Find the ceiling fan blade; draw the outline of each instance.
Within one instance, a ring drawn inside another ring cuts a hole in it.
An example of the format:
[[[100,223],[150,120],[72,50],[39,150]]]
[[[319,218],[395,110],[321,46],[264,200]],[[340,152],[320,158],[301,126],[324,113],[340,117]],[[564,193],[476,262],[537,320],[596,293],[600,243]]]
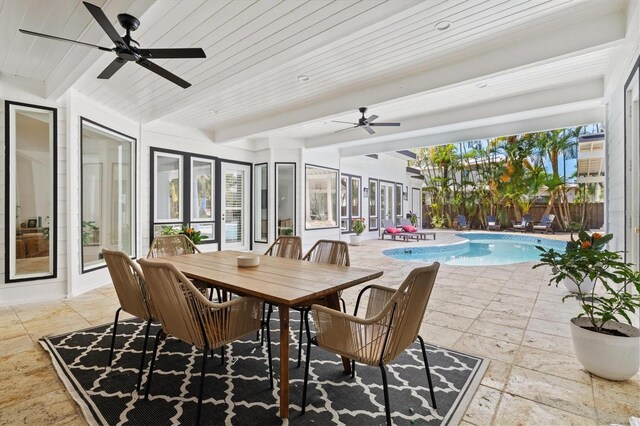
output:
[[[375,131],[368,126],[363,126],[361,127],[371,135],[375,134]]]
[[[348,124],[356,126],[358,126],[358,124],[356,123],[351,122],[339,121],[332,120],[331,122],[344,124]]]
[[[358,125],[351,127],[343,129],[341,129],[337,131],[333,132],[335,133],[344,132],[342,131],[350,130],[359,126],[356,126]]]
[[[165,69],[146,59],[141,59],[136,63],[142,66],[159,75],[185,89],[191,86],[191,84],[172,73]]]
[[[371,123],[368,125],[373,126],[400,126],[401,123]]]
[[[370,123],[371,123],[378,118],[380,117],[376,115],[373,115],[371,116],[366,120]]]
[[[111,51],[113,49],[78,41],[50,35],[22,29],[19,29],[20,32],[26,34],[45,38],[72,43],[77,44],[83,45],[89,47],[96,48],[100,50],[107,51]]]
[[[87,2],[83,0],[83,3],[88,10],[92,15],[108,36],[115,44],[118,48],[128,49],[128,47],[109,20],[100,7]]]
[[[124,60],[120,58],[116,58],[107,66],[97,78],[100,79],[108,79],[116,73],[127,61]]]
[[[151,59],[167,59],[190,58],[206,58],[206,55],[203,49],[199,48],[152,48],[150,49],[141,49],[140,53],[143,57]]]

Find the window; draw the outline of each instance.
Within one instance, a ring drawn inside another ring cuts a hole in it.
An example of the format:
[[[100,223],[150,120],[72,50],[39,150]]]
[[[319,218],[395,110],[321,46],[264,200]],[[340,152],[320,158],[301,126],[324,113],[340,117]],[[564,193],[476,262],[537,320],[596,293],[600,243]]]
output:
[[[378,180],[374,179],[369,179],[369,186],[368,190],[369,200],[369,230],[376,230],[379,228],[378,219]]]
[[[255,211],[254,218],[254,238],[255,242],[259,242],[268,243],[268,166],[266,162],[261,164],[256,164],[254,168],[255,172],[254,173],[254,198]]]
[[[275,163],[275,178],[276,200],[275,206],[276,228],[276,236],[283,235],[295,235],[296,228],[295,227],[296,220],[295,215],[296,198],[295,189],[295,163]]]
[[[5,218],[7,225],[5,236],[5,281],[10,282],[56,277],[56,244],[57,218],[56,214],[57,188],[57,113],[56,109],[5,101],[6,154],[5,177]]]
[[[403,185],[400,183],[396,183],[395,186],[395,225],[399,225],[402,215]]]
[[[81,221],[82,271],[85,272],[105,265],[100,252],[102,248],[121,251],[135,257],[135,244],[136,226],[134,205],[135,177],[135,139],[81,117],[81,156],[82,160],[81,173]]]
[[[342,174],[340,179],[341,185],[341,191],[340,195],[341,203],[341,230],[343,233],[352,232],[353,220],[361,217],[361,198],[360,194],[361,182],[361,177],[347,174]]]
[[[311,229],[334,228],[338,227],[338,170],[334,169],[311,165],[305,165],[305,182],[306,186],[305,197],[305,225],[306,229]]]
[[[215,224],[216,211],[215,194],[215,182],[216,162],[215,158],[182,152],[151,148],[151,178],[152,186],[151,203],[153,207],[151,221],[152,225],[150,238],[169,231],[179,232],[183,226],[188,226],[201,233],[203,243],[216,241]]]

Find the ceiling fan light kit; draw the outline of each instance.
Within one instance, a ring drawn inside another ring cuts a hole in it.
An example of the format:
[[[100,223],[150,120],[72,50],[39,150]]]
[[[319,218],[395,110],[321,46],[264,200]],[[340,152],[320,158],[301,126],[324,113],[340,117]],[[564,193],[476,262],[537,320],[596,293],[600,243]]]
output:
[[[191,84],[167,70],[154,63],[149,59],[174,59],[207,58],[202,48],[159,48],[141,49],[139,43],[131,37],[131,32],[137,30],[141,22],[134,16],[124,13],[118,15],[118,21],[126,32],[124,36],[120,36],[100,7],[84,1],[83,3],[89,12],[111,40],[115,46],[110,48],[22,29],[18,30],[25,34],[77,44],[115,53],[117,57],[98,75],[97,79],[109,79],[123,66],[128,62],[133,62],[145,68],[183,88],[189,88]]]
[[[359,112],[363,115],[359,119],[357,123],[346,122],[342,121],[333,121],[331,122],[346,124],[350,124],[353,126],[348,128],[340,130],[334,133],[339,132],[353,128],[361,127],[368,133],[371,135],[375,134],[375,131],[370,127],[377,126],[400,126],[400,123],[373,123],[373,121],[380,117],[376,115],[372,115],[366,119],[365,114],[367,110],[367,107],[359,107]]]

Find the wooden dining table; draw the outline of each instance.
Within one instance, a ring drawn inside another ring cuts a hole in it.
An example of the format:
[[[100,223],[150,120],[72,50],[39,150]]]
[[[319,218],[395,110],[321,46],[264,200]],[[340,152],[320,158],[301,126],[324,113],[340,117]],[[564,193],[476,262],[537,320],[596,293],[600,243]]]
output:
[[[242,268],[237,266],[237,256],[246,256],[247,252],[229,251],[221,251],[166,257],[157,260],[174,264],[178,269],[188,277],[237,294],[256,297],[278,306],[280,325],[280,418],[289,418],[289,363],[281,360],[289,360],[289,344],[281,344],[289,341],[289,308],[296,306],[304,306],[320,298],[325,298],[329,307],[340,310],[338,291],[378,278],[383,274],[382,270],[348,266],[339,266],[328,264],[260,255],[260,263],[258,267]],[[346,373],[350,373],[350,361],[343,357],[343,366]]]

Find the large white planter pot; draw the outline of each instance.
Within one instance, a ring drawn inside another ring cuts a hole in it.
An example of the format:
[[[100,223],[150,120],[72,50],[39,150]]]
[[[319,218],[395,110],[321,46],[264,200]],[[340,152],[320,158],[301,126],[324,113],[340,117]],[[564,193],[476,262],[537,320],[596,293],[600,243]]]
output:
[[[595,286],[595,282],[588,277],[586,277],[580,285],[579,287],[574,281],[566,277],[563,281],[564,286],[572,293],[590,294]]]
[[[350,244],[354,246],[360,246],[362,241],[362,235],[350,235]]]
[[[616,336],[599,333],[582,328],[590,326],[590,322],[586,317],[571,319],[571,331],[575,353],[578,359],[585,369],[591,373],[603,378],[615,381],[624,381],[635,375],[640,370],[640,329],[629,325],[612,321],[605,324],[605,328],[619,331],[631,337]]]

